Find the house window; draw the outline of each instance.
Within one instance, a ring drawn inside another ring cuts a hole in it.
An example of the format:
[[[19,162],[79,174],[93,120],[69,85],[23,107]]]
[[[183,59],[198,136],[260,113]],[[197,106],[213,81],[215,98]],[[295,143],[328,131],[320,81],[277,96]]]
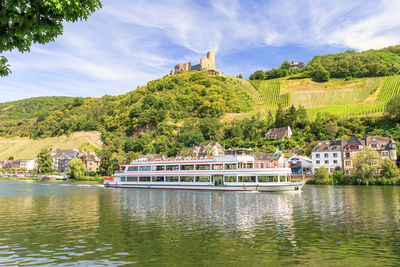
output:
[[[315,151],[319,151],[320,150],[319,147],[316,147]]]
[[[345,161],[345,166],[351,166],[351,161]]]
[[[320,158],[320,154],[316,154],[316,158]]]
[[[327,151],[328,149],[328,147],[324,147],[324,151]]]
[[[318,160],[317,159],[316,164],[320,164],[320,161]]]
[[[333,153],[333,157],[336,158],[337,157],[337,153]]]
[[[337,150],[336,146],[335,148],[334,146],[332,150]]]
[[[372,149],[373,148],[377,148],[377,144],[371,144]]]
[[[324,157],[327,158],[328,158],[328,153],[324,153]]]
[[[329,160],[325,160],[325,164],[329,164]]]
[[[339,162],[336,160],[334,160],[333,163],[336,164]]]
[[[350,158],[350,153],[348,151],[346,154],[346,158]]]

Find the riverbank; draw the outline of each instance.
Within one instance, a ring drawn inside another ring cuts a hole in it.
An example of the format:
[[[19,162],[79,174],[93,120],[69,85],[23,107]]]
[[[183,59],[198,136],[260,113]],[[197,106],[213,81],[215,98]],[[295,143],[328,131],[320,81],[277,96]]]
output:
[[[104,177],[100,177],[84,176],[85,177],[80,177],[77,179],[65,179],[67,180],[59,179],[55,180],[58,181],[64,181],[75,182],[73,181],[80,182],[92,182],[103,183],[104,181]],[[41,177],[0,177],[0,182],[1,180],[8,181],[41,181],[44,179]]]
[[[335,177],[330,177],[329,179],[325,179],[321,181],[319,181],[315,179],[311,180],[311,179],[306,181],[306,184],[325,185],[391,185],[400,186],[400,177],[388,178],[378,177],[365,179],[354,177],[348,176],[344,176],[340,178],[342,179],[335,179]]]

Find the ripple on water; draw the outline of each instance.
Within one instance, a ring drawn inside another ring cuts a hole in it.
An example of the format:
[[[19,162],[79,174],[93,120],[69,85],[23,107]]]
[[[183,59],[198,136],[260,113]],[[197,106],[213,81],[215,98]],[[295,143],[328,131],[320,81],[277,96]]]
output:
[[[400,191],[398,187],[352,187],[306,186],[303,191],[292,194],[273,194],[221,192],[188,192],[184,191],[111,189],[93,185],[26,183],[1,182],[0,187],[0,265],[39,265],[72,266],[80,265],[113,266],[132,264],[153,265],[162,262],[166,265],[322,265],[372,265],[378,263],[384,265],[394,265],[400,261]]]

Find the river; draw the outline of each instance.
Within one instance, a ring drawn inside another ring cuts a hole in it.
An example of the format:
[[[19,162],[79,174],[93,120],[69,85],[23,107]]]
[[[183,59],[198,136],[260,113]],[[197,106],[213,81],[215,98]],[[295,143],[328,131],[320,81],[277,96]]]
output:
[[[268,265],[400,265],[400,187],[358,186],[326,186],[306,185],[301,192],[275,193],[247,193],[103,188],[102,186],[65,183],[19,182],[0,182],[0,265],[46,265],[69,266],[82,265],[109,266],[137,264],[144,265],[241,265],[245,266]]]

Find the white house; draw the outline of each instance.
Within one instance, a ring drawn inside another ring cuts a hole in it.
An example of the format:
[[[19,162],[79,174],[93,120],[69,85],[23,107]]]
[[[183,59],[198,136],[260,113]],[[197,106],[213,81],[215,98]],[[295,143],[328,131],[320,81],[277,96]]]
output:
[[[302,156],[294,154],[287,160],[290,164],[291,170],[292,168],[292,173],[311,173],[312,171],[312,159],[309,158],[305,156]]]
[[[346,143],[346,140],[330,140],[326,141],[319,141],[314,148],[312,152],[312,171],[313,173],[322,166],[328,169],[331,174],[336,170],[343,170],[342,155],[342,151],[343,147]]]

